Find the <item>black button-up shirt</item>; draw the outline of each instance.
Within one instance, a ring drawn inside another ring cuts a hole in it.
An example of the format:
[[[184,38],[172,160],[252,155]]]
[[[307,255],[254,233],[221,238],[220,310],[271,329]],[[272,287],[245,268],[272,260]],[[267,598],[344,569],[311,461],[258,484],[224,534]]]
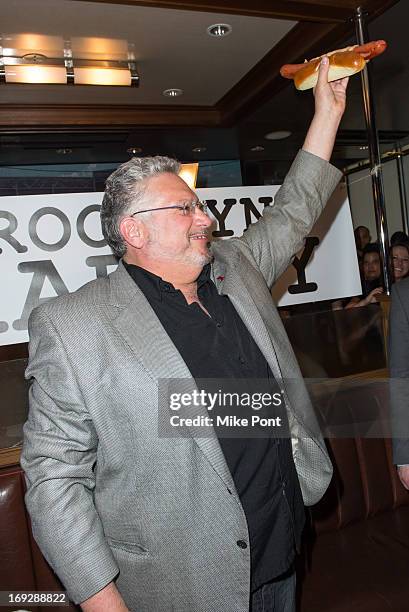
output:
[[[204,267],[198,279],[198,296],[210,317],[195,303],[188,305],[182,293],[159,277],[141,268],[124,263],[127,271],[145,295],[164,328],[178,350],[199,387],[203,389],[211,379],[223,379],[229,392],[234,388],[234,380],[245,379],[248,391],[271,392],[280,391],[266,360],[227,296],[219,295],[210,277],[210,264]],[[231,473],[247,519],[250,539],[252,590],[285,572],[294,560],[295,550],[299,543],[304,522],[304,511],[301,493],[292,455],[290,437],[223,437],[223,431],[214,427]],[[288,426],[285,408],[282,406],[280,415],[284,423]]]

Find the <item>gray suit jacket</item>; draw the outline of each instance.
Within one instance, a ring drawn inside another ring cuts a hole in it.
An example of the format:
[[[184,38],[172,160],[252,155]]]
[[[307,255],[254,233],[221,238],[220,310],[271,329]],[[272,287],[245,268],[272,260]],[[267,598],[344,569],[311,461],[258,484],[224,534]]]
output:
[[[389,331],[389,353],[390,385],[392,416],[393,446],[393,459],[395,464],[409,464],[409,420],[408,416],[409,408],[409,277],[393,285],[392,289]]]
[[[26,376],[33,379],[22,460],[28,483],[26,502],[32,518],[34,534],[43,552],[76,603],[88,598],[117,576],[117,585],[130,609],[143,612],[248,612],[251,550],[238,547],[237,540],[249,540],[246,519],[216,435],[197,437],[193,428],[187,437],[167,438],[158,436],[158,379],[180,378],[192,381],[190,372],[145,298],[121,264],[107,279],[94,280],[73,294],[46,303],[33,312],[30,321],[30,359]],[[299,249],[341,176],[335,168],[312,154],[300,152],[276,198],[276,203],[241,237],[213,244],[212,278],[219,292],[228,295],[264,355],[277,379],[283,379],[295,463],[306,505],[316,503],[329,485],[332,470],[296,360],[268,290]]]

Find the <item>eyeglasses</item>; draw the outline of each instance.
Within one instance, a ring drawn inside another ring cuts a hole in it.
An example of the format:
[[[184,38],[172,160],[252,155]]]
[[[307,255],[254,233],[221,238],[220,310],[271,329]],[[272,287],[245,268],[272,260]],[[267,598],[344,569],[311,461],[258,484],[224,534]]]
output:
[[[193,202],[186,202],[179,205],[174,205],[142,210],[134,212],[129,216],[134,216],[142,213],[163,210],[168,210],[173,209],[180,210],[184,216],[193,216],[197,210],[207,215],[207,206],[206,202],[200,201],[195,201]]]

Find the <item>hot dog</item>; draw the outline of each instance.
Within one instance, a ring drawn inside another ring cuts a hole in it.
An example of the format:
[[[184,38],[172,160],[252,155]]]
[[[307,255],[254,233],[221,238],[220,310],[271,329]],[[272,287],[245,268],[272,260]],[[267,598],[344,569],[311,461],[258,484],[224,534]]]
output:
[[[330,82],[348,76],[355,74],[361,71],[369,60],[379,55],[385,51],[387,44],[384,40],[380,40],[360,45],[356,45],[330,52],[326,54],[329,58],[329,68],[328,81]],[[320,62],[323,56],[321,56],[300,64],[287,64],[281,67],[280,73],[283,77],[294,80],[296,88],[300,90],[305,90],[315,86],[318,78],[318,71]]]

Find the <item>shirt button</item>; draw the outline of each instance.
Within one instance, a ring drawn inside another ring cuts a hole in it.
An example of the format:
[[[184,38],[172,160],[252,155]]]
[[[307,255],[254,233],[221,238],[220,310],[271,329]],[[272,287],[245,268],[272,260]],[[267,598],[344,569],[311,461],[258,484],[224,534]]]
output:
[[[218,321],[217,320],[216,325],[217,328],[221,328],[222,327],[222,323]]]
[[[241,356],[239,356],[239,362],[244,365],[246,363],[244,358]]]
[[[243,549],[246,549],[247,547],[247,543],[243,540],[238,540],[237,542],[237,546]]]

